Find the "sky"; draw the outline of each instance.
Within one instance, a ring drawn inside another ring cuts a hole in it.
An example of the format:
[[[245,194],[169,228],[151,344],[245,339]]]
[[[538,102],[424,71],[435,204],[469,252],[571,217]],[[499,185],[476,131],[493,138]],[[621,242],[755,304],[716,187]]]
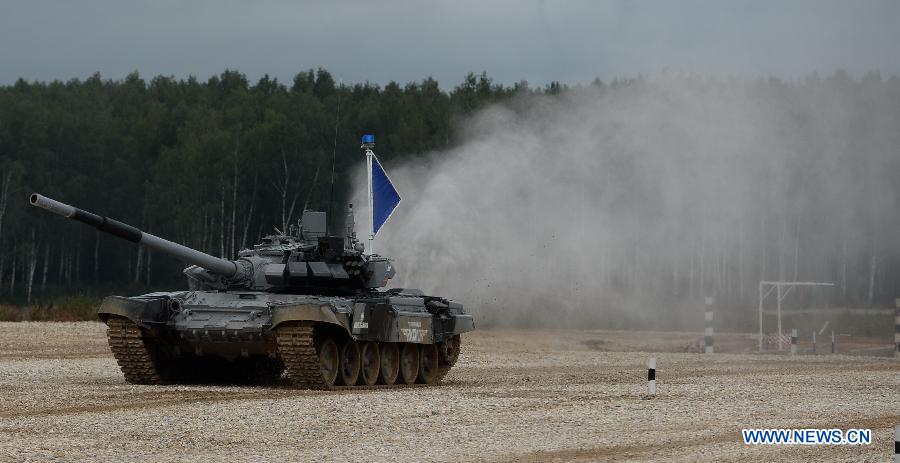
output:
[[[288,83],[298,71],[322,66],[343,82],[404,83],[434,77],[447,89],[459,83],[468,72],[486,72],[497,82],[509,84],[523,80],[538,86],[554,81],[575,83],[668,72],[740,77],[775,76],[792,79],[844,69],[857,76],[874,69],[884,76],[900,74],[900,2],[891,0],[705,1],[548,1],[544,0],[486,1],[250,1],[218,0],[176,1],[84,0],[75,2],[43,0],[0,0],[0,84],[9,84],[20,78],[45,81],[84,78],[96,72],[107,78],[119,79],[136,70],[143,76],[170,75],[182,78],[192,75],[203,80],[226,69],[238,69],[254,81],[266,73]]]

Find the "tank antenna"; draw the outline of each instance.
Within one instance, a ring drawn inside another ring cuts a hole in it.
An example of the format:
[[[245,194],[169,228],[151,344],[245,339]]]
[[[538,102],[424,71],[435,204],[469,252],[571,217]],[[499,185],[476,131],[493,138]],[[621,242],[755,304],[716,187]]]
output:
[[[332,208],[334,192],[334,178],[336,159],[336,151],[338,131],[340,115],[341,89],[343,85],[341,80],[338,89],[338,95],[337,108],[335,122],[333,147],[330,186],[330,190],[328,204],[328,213],[326,221],[326,236],[328,236],[330,228],[329,224],[332,219]]]

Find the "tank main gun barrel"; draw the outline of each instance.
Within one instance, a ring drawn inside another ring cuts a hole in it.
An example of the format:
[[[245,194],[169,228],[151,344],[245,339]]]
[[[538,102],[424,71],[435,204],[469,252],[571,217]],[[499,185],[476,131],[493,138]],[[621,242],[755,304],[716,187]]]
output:
[[[35,193],[30,196],[30,204],[54,213],[92,226],[104,232],[124,239],[171,255],[189,264],[196,265],[228,278],[236,277],[241,270],[235,262],[213,256],[142,231],[134,227],[112,219],[89,212]]]

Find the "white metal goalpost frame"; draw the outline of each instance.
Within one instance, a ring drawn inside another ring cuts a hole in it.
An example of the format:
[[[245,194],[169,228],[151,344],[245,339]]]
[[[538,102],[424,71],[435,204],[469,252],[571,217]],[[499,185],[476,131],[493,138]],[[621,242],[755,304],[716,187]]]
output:
[[[834,283],[820,282],[773,281],[759,281],[759,304],[758,308],[759,316],[759,351],[762,352],[763,348],[763,302],[775,289],[777,302],[777,324],[779,339],[782,337],[782,319],[781,310],[782,302],[794,287],[799,286],[834,286]],[[782,346],[779,341],[778,349],[782,351]],[[768,286],[768,290],[764,289]]]

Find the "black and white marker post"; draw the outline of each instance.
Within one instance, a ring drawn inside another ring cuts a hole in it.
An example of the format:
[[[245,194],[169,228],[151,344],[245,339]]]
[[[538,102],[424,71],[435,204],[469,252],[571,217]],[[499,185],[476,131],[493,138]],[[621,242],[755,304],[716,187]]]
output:
[[[894,463],[900,463],[900,425],[897,426],[895,426],[894,432],[895,436],[894,453]]]
[[[712,308],[714,301],[714,297],[705,297],[705,304],[704,327],[704,345],[706,354],[711,354],[714,352],[713,343],[713,312]]]
[[[790,355],[792,356],[796,355],[797,351],[797,330],[798,329],[794,328],[791,333],[791,340]]]
[[[895,356],[900,359],[900,297],[895,300],[896,313],[895,311],[895,333],[894,337],[895,347]]]
[[[894,453],[894,463],[900,463],[900,425],[897,426],[895,426],[894,432],[895,436]]]
[[[813,354],[816,354],[816,332],[814,328],[812,331],[812,350]]]
[[[656,394],[656,357],[649,358],[648,367],[648,394],[652,396]]]

